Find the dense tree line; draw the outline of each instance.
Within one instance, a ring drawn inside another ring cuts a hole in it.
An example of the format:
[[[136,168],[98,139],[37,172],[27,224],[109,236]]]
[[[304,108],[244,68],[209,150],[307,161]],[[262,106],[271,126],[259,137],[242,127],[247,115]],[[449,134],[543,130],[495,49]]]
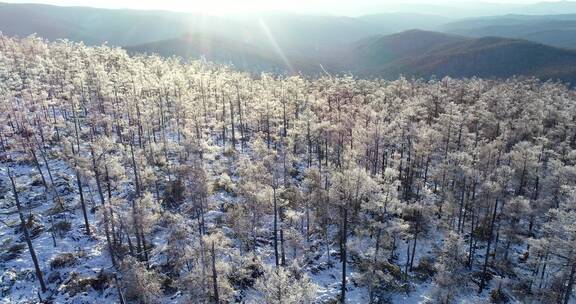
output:
[[[0,36],[0,145],[3,167],[10,169],[18,164],[12,158],[23,155],[40,178],[53,213],[76,212],[83,215],[83,233],[96,237],[105,247],[113,269],[118,272],[119,297],[150,304],[176,290],[191,301],[224,303],[247,298],[247,289],[256,291],[249,298],[264,303],[312,303],[316,289],[309,277],[311,264],[342,265],[340,301],[345,302],[347,289],[352,283],[366,287],[374,304],[425,273],[435,285],[434,299],[439,303],[452,303],[467,290],[498,301],[507,297],[547,303],[569,303],[576,276],[576,92],[561,84],[525,79],[494,80],[450,79],[381,81],[329,76],[318,79],[247,74],[201,61],[188,62],[154,56],[128,56],[124,50],[107,47],[88,47],[66,41],[49,43],[33,36],[21,39]],[[74,202],[63,200],[55,187],[53,163],[61,160],[74,172]],[[21,210],[17,184],[8,172],[32,259],[37,260],[26,226],[28,214]],[[423,241],[438,238],[442,243],[431,255],[420,254]],[[41,267],[35,265],[39,283],[45,289]],[[352,279],[346,269],[352,265],[359,274]],[[89,212],[97,212],[97,222],[89,222]]]

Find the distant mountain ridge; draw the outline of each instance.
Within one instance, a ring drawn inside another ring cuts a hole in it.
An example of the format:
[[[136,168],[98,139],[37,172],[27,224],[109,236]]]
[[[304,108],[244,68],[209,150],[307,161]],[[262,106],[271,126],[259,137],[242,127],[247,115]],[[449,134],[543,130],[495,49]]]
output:
[[[371,9],[389,12],[412,13],[416,12],[444,16],[459,16],[462,18],[468,18],[511,14],[534,15],[576,14],[576,1],[568,1],[564,0],[556,1],[552,0],[533,3],[525,3],[497,2],[493,1],[489,2],[484,2],[483,0],[475,1],[453,1],[449,4],[435,3],[429,3],[433,1],[419,0],[421,1],[397,2],[386,2],[380,5],[374,5]]]
[[[394,79],[401,75],[427,78],[433,76],[504,78],[515,76],[530,76],[576,83],[576,50],[561,49],[525,40],[496,37],[473,38],[436,32],[416,30],[410,30],[404,32],[365,39],[337,51],[329,57],[318,57],[314,55],[296,54],[281,55],[272,51],[237,42],[232,42],[216,37],[210,37],[190,34],[178,39],[161,41],[127,48],[131,53],[157,53],[165,56],[175,54],[182,57],[199,57],[203,55],[212,60],[223,63],[232,63],[235,67],[253,72],[266,71],[280,72],[290,70],[307,74],[320,74],[327,70],[333,73],[351,73],[361,77]]]
[[[66,38],[77,41],[83,41],[88,44],[100,44],[104,42],[117,46],[128,46],[182,37],[187,33],[201,32],[207,35],[215,35],[228,39],[242,39],[251,43],[270,44],[270,32],[274,35],[274,39],[284,48],[295,46],[301,47],[330,46],[353,42],[361,38],[379,34],[386,34],[413,28],[432,29],[451,20],[450,18],[420,14],[378,14],[360,17],[316,16],[276,13],[261,15],[236,16],[224,17],[166,11],[119,10],[84,7],[66,7],[38,4],[17,4],[0,2],[0,30],[9,35],[27,36],[34,33],[51,40]]]
[[[490,36],[498,36],[502,37],[524,39],[551,45],[557,47],[572,48],[576,48],[576,14],[564,14],[560,15],[546,15],[540,16],[518,15],[509,15],[466,19],[448,23],[440,27],[442,31],[455,34],[477,37]]]
[[[174,35],[181,35],[185,33],[185,29],[196,21],[183,14],[171,12],[123,10],[117,10],[81,7],[65,7],[37,4],[18,4],[0,3],[0,30],[5,34],[12,35],[25,36],[35,33],[42,37],[52,40],[66,38],[76,41],[83,41],[88,44],[99,44],[106,42],[115,45],[127,45],[162,39]]]
[[[533,76],[545,79],[561,80],[568,82],[576,82],[576,50],[561,49],[525,40],[494,37],[470,38],[439,33],[420,31],[411,31],[378,38],[370,45],[374,48],[383,48],[391,41],[397,41],[396,45],[420,46],[419,48],[401,49],[406,52],[397,52],[397,56],[390,58],[378,65],[364,66],[352,72],[363,76],[393,78],[402,75],[421,77],[439,76],[468,77],[505,78],[515,76]],[[358,51],[362,54],[381,54],[385,52],[372,49],[365,50],[361,46]],[[435,43],[425,43],[434,36]],[[379,59],[372,59],[371,62],[377,62]]]
[[[187,58],[205,58],[211,61],[232,65],[236,68],[252,72],[299,73],[310,75],[351,73],[361,77],[394,78],[400,75],[419,77],[443,76],[466,77],[488,77],[535,76],[544,79],[556,79],[576,83],[576,51],[562,48],[576,47],[576,14],[552,15],[511,15],[452,20],[440,16],[406,13],[389,13],[352,17],[317,16],[285,14],[271,14],[260,16],[220,17],[161,11],[113,10],[82,7],[61,7],[48,5],[0,3],[0,31],[8,35],[25,36],[34,33],[51,40],[65,38],[90,44],[108,43],[115,46],[122,46],[131,53],[144,53]],[[444,32],[433,31],[440,27]]]

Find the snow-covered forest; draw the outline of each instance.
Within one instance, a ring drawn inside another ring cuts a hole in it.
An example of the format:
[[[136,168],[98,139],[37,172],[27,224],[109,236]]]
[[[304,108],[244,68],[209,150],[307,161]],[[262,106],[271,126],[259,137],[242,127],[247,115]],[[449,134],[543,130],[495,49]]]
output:
[[[493,80],[455,79],[380,81],[328,76],[317,79],[248,74],[205,62],[130,55],[118,48],[90,47],[65,41],[48,42],[33,36],[20,39],[0,35],[0,303],[554,303],[576,303],[572,293],[576,277],[576,92],[562,84],[526,79]]]

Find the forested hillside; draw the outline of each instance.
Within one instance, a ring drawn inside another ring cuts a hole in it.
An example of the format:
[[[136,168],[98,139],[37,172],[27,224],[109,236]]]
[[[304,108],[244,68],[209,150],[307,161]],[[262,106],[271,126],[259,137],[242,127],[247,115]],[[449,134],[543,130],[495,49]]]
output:
[[[455,33],[473,37],[494,36],[524,39],[563,48],[576,48],[576,14],[567,14],[568,10],[556,15],[513,15],[495,16],[480,18],[473,18],[460,20],[442,25],[440,29],[449,33]]]
[[[432,77],[478,77],[503,79],[515,76],[527,76],[537,77],[542,80],[560,80],[568,84],[576,85],[576,51],[572,50],[553,47],[525,40],[494,37],[471,38],[427,31],[414,30],[366,40],[358,44],[354,50],[349,68],[358,76],[369,77],[379,77],[389,79],[395,79],[402,75],[428,79]]]
[[[0,35],[0,303],[31,303],[39,300],[56,303],[396,303],[576,303],[572,294],[576,273],[576,92],[561,84],[530,79],[491,80],[442,78],[426,81],[401,78],[393,81],[330,77],[314,79],[268,75],[252,76],[220,65],[152,56],[129,56],[122,48],[90,47],[65,41],[47,42],[35,37],[17,39]]]

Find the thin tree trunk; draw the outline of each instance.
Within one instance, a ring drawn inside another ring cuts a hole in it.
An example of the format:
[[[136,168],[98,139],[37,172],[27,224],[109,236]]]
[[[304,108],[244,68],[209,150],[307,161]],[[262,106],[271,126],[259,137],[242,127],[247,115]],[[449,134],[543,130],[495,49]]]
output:
[[[475,216],[474,212],[474,208],[472,206],[471,211],[471,225],[470,229],[469,246],[469,252],[467,265],[470,270],[472,268],[473,256],[473,252],[474,234]]]
[[[212,242],[211,250],[212,252],[212,273],[213,281],[214,297],[215,303],[219,304],[219,297],[217,281],[216,259],[215,255],[215,251],[214,242]]]
[[[573,262],[573,264],[571,268],[570,274],[563,301],[564,304],[568,304],[569,301],[572,293],[572,290],[576,280],[576,262]]]
[[[119,281],[117,278],[116,274],[114,274],[115,284],[116,282],[117,291],[119,295],[119,298],[120,304],[125,304],[126,302],[123,295],[122,290],[120,286]]]
[[[282,222],[281,223],[280,232],[281,256],[281,264],[282,266],[286,266],[285,250],[284,233]]]
[[[21,223],[22,228],[29,251],[34,265],[36,276],[40,284],[42,292],[46,292],[46,286],[43,277],[33,245],[29,233],[28,228],[25,221],[20,202],[16,185],[10,169],[8,167],[8,175],[11,182],[13,192]]]
[[[109,251],[110,251],[111,260],[114,267],[118,266],[117,265],[114,254],[114,252],[110,237],[110,232],[108,215],[106,209],[105,200],[100,179],[100,175],[96,161],[96,156],[95,156],[93,147],[91,147],[92,168],[94,173],[94,176],[96,183],[100,200],[102,205],[103,211],[104,222],[105,234]]]
[[[345,304],[346,300],[346,271],[347,249],[347,228],[348,230],[347,223],[347,209],[345,205],[343,213],[343,221],[342,244],[342,249],[341,247],[342,253],[341,252],[342,258],[342,276],[341,297],[341,303]]]
[[[275,263],[277,269],[279,266],[279,258],[278,247],[277,226],[278,226],[277,211],[276,189],[274,186],[273,188],[273,209],[274,213],[273,232],[274,234],[273,239],[274,243]]]
[[[309,204],[307,201],[306,208],[306,238],[308,243],[310,243],[310,211]]]
[[[463,228],[464,224],[464,216],[465,218],[464,211],[464,207],[466,184],[466,176],[465,178],[464,176],[463,181],[461,196],[459,206],[459,211],[457,232],[460,233]]]
[[[236,84],[237,102],[239,118],[240,134],[241,138],[240,139],[242,152],[244,150],[245,132],[244,128],[243,115],[241,101],[238,84],[237,86]]]
[[[415,256],[417,241],[418,236],[419,232],[420,231],[416,231],[414,238],[413,246],[412,251],[410,262],[410,265],[409,270],[412,271],[413,267],[414,260]]]
[[[546,273],[547,264],[549,253],[548,251],[547,251],[544,257],[544,262],[542,268],[541,276],[540,278],[539,289],[541,289],[544,284],[545,275]]]
[[[492,241],[492,236],[495,223],[496,214],[497,214],[498,203],[498,199],[497,198],[494,205],[494,209],[491,221],[489,240],[488,240],[484,263],[483,268],[480,285],[478,294],[482,293],[483,290],[485,286],[486,280],[486,275],[490,252]]]
[[[88,217],[87,214],[86,206],[83,192],[83,188],[80,176],[80,175],[77,168],[76,171],[76,179],[79,193],[82,211],[85,225],[86,233],[87,235],[91,235],[91,234]]]
[[[30,151],[33,157],[33,161],[36,167],[36,168],[40,174],[43,186],[44,186],[47,191],[48,189],[48,185],[45,178],[43,173],[39,162],[35,152],[34,153],[34,149],[31,147],[30,146]]]
[[[231,125],[231,132],[232,146],[234,150],[236,147],[235,127],[234,116],[234,109],[232,99],[229,97],[228,96],[229,100],[230,111]]]

